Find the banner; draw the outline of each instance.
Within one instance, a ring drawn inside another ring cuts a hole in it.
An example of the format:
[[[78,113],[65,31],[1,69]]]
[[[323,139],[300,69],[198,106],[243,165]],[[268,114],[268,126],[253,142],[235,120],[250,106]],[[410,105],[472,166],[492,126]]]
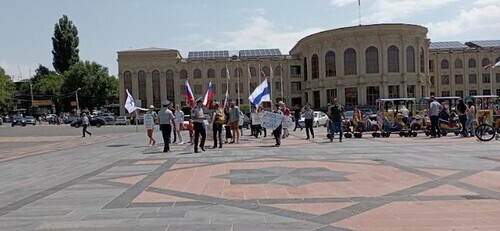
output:
[[[284,119],[284,116],[279,114],[266,111],[265,111],[263,116],[262,123],[262,127],[266,128],[267,129],[275,130],[279,125],[281,125]]]
[[[252,125],[261,125],[262,123],[263,118],[263,114],[261,113],[252,113],[251,116]]]
[[[289,116],[285,116],[283,122],[282,121],[283,128],[291,128],[294,124],[291,117]]]
[[[144,114],[144,124],[147,130],[148,129],[153,129],[154,127],[154,118],[152,114],[148,113]]]

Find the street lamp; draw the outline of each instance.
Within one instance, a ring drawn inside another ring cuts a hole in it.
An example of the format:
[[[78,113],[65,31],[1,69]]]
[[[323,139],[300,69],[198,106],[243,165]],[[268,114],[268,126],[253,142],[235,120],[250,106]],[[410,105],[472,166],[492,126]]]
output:
[[[77,110],[77,114],[81,113],[80,112],[79,102],[78,95],[78,91],[82,89],[80,88],[78,88],[75,92],[76,98]]]

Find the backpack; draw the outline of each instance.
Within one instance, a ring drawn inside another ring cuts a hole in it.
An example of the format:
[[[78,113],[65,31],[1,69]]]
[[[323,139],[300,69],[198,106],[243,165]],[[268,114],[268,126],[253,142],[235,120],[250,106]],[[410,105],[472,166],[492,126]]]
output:
[[[216,113],[215,117],[215,121],[220,124],[225,124],[226,120],[226,116],[224,112],[221,110],[217,110]]]

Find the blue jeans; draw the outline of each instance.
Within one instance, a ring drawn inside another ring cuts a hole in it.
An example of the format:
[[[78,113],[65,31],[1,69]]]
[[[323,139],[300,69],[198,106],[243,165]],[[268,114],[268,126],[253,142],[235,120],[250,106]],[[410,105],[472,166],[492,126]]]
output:
[[[474,126],[473,128],[474,116],[472,115],[467,115],[467,119],[465,127],[466,127],[466,131],[467,129],[469,133],[470,131],[471,136],[474,136],[475,135]]]
[[[330,133],[333,139],[335,132],[337,132],[338,131],[340,136],[339,139],[340,140],[342,140],[343,134],[343,127],[342,121],[333,122],[332,120],[331,124]]]

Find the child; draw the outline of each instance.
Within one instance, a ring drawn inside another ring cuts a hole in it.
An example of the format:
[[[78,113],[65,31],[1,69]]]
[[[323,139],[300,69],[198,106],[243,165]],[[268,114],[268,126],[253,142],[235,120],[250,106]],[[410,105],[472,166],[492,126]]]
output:
[[[190,119],[189,122],[188,127],[190,139],[189,143],[192,144],[193,144],[194,130],[194,124],[192,119]]]

